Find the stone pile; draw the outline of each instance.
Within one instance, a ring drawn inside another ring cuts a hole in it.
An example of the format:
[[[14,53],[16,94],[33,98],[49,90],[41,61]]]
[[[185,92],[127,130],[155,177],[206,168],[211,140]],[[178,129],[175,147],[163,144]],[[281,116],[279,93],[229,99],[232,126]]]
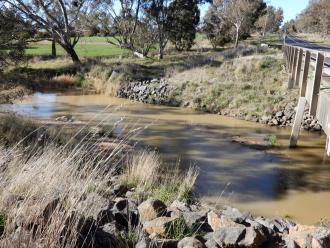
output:
[[[68,220],[79,219],[76,229],[79,233],[74,247],[92,247],[97,248],[120,247],[123,242],[130,245],[125,247],[148,248],[234,248],[244,247],[248,248],[261,247],[298,248],[309,247],[313,248],[330,247],[330,230],[325,228],[299,225],[289,220],[281,218],[268,218],[260,217],[254,218],[250,213],[242,213],[237,208],[226,207],[216,210],[212,210],[197,203],[189,205],[177,200],[167,207],[162,201],[155,199],[148,199],[140,203],[132,197],[135,189],[130,189],[123,185],[114,183],[110,189],[112,197],[106,198],[95,193],[91,193],[85,197],[81,204],[97,202],[100,207],[90,217],[74,211]],[[46,206],[43,218],[48,219],[57,208],[59,199],[55,199]],[[18,227],[13,235],[20,238],[24,237],[24,232],[29,233],[22,227]],[[135,229],[137,239],[131,245],[129,237],[132,233]],[[63,238],[66,232],[70,232],[69,227],[64,225],[62,228]]]
[[[163,79],[148,79],[139,81],[130,82],[122,86],[117,92],[117,96],[124,98],[128,98],[128,99],[145,103],[157,104],[166,105],[175,105],[175,103],[171,102],[169,98],[169,85],[167,81]]]
[[[172,89],[169,84],[165,79],[146,79],[144,80],[136,81],[123,84],[121,88],[117,91],[117,96],[135,101],[146,103],[163,105],[176,106],[182,105],[184,107],[191,107],[198,110],[208,112],[212,112],[212,106],[199,106],[198,104],[188,101],[181,103],[170,97]],[[221,115],[231,116],[240,119],[244,119],[249,121],[258,122],[272,126],[283,127],[289,127],[293,125],[295,116],[296,107],[294,102],[288,104],[280,110],[274,110],[272,114],[261,116],[254,115],[252,116],[246,116],[242,113],[238,114],[227,111],[220,111]],[[321,126],[313,117],[308,114],[308,110],[306,109],[302,126],[305,130],[312,131],[321,131]]]
[[[287,105],[283,110],[275,111],[272,115],[266,116],[261,117],[260,122],[266,124],[273,126],[286,127],[293,126],[294,121],[295,117],[295,111],[296,113],[295,107],[293,103],[289,104],[287,104]],[[308,113],[308,109],[306,109],[304,115],[302,126],[302,128],[308,131],[321,131],[322,128],[315,118],[314,118]]]

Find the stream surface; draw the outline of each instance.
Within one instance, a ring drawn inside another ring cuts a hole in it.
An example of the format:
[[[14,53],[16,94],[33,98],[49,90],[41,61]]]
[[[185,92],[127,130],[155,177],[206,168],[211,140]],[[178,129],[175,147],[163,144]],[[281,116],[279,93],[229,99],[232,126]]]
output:
[[[72,115],[76,120],[87,121],[92,120],[113,123],[123,118],[122,126],[118,126],[116,131],[121,132],[127,125],[133,127],[148,126],[138,137],[140,142],[151,147],[156,147],[165,163],[175,166],[179,160],[181,168],[188,168],[191,164],[200,167],[200,173],[197,184],[197,193],[209,204],[227,204],[251,212],[256,215],[290,217],[304,224],[315,224],[322,218],[330,219],[330,159],[325,156],[325,136],[313,133],[301,132],[298,149],[288,149],[288,144],[290,129],[285,128],[280,129],[212,114],[201,113],[187,109],[143,104],[121,99],[98,95],[88,95],[84,96],[76,95],[48,94],[37,93],[11,105],[0,105],[0,111],[13,111],[33,117],[44,118],[53,118],[65,115]],[[256,150],[251,147],[232,142],[233,137],[239,136],[243,138],[261,140],[270,135],[276,135],[277,139],[276,148],[271,151]]]

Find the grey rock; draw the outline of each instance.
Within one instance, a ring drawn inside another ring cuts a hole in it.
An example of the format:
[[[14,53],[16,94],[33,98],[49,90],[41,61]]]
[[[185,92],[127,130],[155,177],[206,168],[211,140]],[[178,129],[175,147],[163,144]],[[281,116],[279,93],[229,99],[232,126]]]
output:
[[[213,233],[213,237],[216,242],[220,247],[225,247],[223,248],[230,247],[234,247],[238,246],[239,242],[244,239],[246,232],[246,228],[244,227],[222,227],[217,231]]]
[[[178,200],[175,200],[170,206],[169,208],[172,209],[176,209],[183,212],[187,212],[191,211],[190,206],[189,208],[188,204],[185,203]]]
[[[295,223],[287,219],[280,219],[282,218],[276,219],[268,219],[261,217],[259,217],[255,219],[255,221],[272,230],[276,232],[284,233],[288,233],[289,229],[295,226]]]
[[[275,116],[278,118],[282,117],[284,115],[283,111],[279,111],[277,112],[276,112]]]
[[[229,218],[233,221],[240,224],[246,223],[244,222],[248,219],[251,219],[252,217],[250,213],[244,213],[240,212],[237,208],[227,207],[226,209],[222,211],[222,215],[223,215]]]
[[[239,245],[245,247],[253,247],[257,248],[262,246],[261,245],[267,240],[267,238],[263,232],[257,228],[253,227],[250,227],[246,228],[246,233],[244,239],[239,242]]]
[[[179,242],[177,246],[177,248],[205,248],[205,246],[202,242],[197,239],[193,237],[186,237],[179,241]]]
[[[138,206],[138,210],[140,215],[140,220],[142,223],[146,221],[150,221],[165,214],[166,214],[166,206],[162,201],[155,199],[149,199],[143,202]]]
[[[285,247],[286,248],[300,248],[300,246],[293,240],[286,237],[283,238],[283,239]]]
[[[271,124],[277,126],[279,124],[277,119],[272,119],[271,122]]]
[[[208,248],[220,248],[220,247],[217,242],[213,239],[213,237],[209,239],[205,242],[205,247]]]
[[[197,212],[183,212],[182,215],[188,227],[194,231],[207,232],[211,232],[212,230],[211,226],[207,223],[207,212],[205,211],[201,211]]]
[[[317,244],[319,248],[320,247],[330,247],[330,230],[326,229],[321,229],[321,230],[317,232],[317,233],[313,235],[313,242]]]

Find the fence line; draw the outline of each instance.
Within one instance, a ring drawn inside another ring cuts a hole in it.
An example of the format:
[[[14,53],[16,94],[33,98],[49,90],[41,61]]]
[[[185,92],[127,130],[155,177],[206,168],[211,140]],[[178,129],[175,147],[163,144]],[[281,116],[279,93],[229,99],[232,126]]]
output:
[[[288,88],[298,87],[300,88],[298,105],[290,139],[290,147],[296,147],[298,142],[299,134],[303,119],[303,116],[306,104],[308,105],[310,115],[315,117],[321,125],[323,130],[327,136],[326,149],[328,155],[330,156],[330,93],[325,93],[320,91],[321,87],[322,78],[324,74],[328,69],[325,65],[326,58],[330,58],[330,53],[284,44],[283,47],[284,56],[286,63],[289,75]]]

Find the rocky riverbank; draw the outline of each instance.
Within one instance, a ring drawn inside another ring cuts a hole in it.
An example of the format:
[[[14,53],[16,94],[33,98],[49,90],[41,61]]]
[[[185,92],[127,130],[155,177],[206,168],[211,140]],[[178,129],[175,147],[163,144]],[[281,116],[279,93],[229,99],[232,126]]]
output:
[[[330,228],[300,225],[288,219],[257,217],[229,206],[215,207],[205,205],[193,195],[193,185],[199,173],[193,170],[186,173],[171,171],[164,171],[164,167],[153,153],[144,152],[136,154],[135,148],[120,139],[115,140],[105,137],[111,134],[98,129],[86,127],[88,131],[82,134],[83,138],[78,142],[79,146],[74,146],[72,152],[66,153],[62,146],[46,146],[31,156],[30,151],[25,158],[26,148],[22,151],[6,150],[0,146],[0,177],[4,178],[2,183],[3,187],[0,197],[0,235],[0,247],[48,247],[109,248],[107,247],[134,248],[235,248],[243,247],[250,248],[263,247],[270,248],[277,247],[281,248],[330,247]],[[47,143],[41,139],[45,134],[40,134],[34,138],[39,143]],[[56,121],[56,126],[70,121],[62,118]],[[77,135],[62,133],[69,138]],[[7,123],[14,124],[13,119],[9,119]],[[89,133],[88,142],[83,142]],[[67,144],[63,139],[58,143]],[[46,242],[54,242],[54,246]],[[57,138],[58,132],[54,132]]]
[[[330,230],[325,228],[300,225],[290,220],[281,218],[274,218],[254,217],[248,213],[244,213],[235,208],[227,207],[220,209],[213,209],[197,203],[189,204],[176,200],[171,204],[167,206],[162,201],[151,198],[141,202],[134,198],[135,190],[124,185],[116,183],[116,180],[111,180],[108,198],[94,193],[86,195],[80,204],[87,204],[95,201],[95,208],[90,216],[75,212],[70,215],[69,219],[78,219],[78,225],[74,227],[70,226],[70,220],[66,220],[66,225],[60,227],[64,238],[67,232],[77,231],[76,240],[72,241],[75,247],[83,247],[106,248],[111,247],[160,248],[227,248],[244,247],[248,248],[259,247],[299,248],[310,247],[315,248],[330,247]],[[21,227],[18,226],[11,239],[14,248],[20,241],[29,237],[30,229]],[[55,198],[47,204],[43,211],[44,215],[40,217],[41,221],[51,217],[54,211],[58,211],[58,203],[60,199]],[[25,199],[21,197],[11,196],[11,200],[16,200],[18,205]],[[38,229],[38,223],[31,223],[30,228]]]
[[[126,83],[121,86],[117,92],[117,97],[126,98],[135,101],[152,104],[156,104],[174,106],[189,107],[199,111],[219,114],[244,120],[262,123],[272,126],[283,127],[288,127],[293,125],[296,110],[296,102],[291,102],[271,111],[271,113],[263,115],[257,114],[248,115],[240,113],[237,114],[236,111],[230,111],[226,110],[222,111],[214,111],[214,103],[210,103],[210,105],[202,105],[192,101],[180,101],[175,95],[178,91],[177,89],[164,79],[147,79]],[[305,130],[312,131],[321,131],[321,126],[313,117],[308,114],[308,110],[306,109],[302,126]]]

